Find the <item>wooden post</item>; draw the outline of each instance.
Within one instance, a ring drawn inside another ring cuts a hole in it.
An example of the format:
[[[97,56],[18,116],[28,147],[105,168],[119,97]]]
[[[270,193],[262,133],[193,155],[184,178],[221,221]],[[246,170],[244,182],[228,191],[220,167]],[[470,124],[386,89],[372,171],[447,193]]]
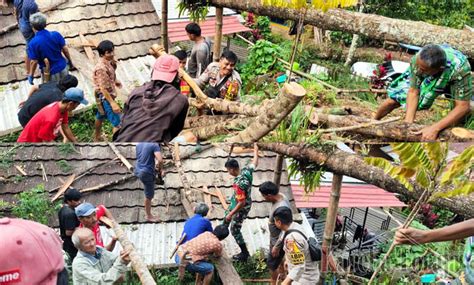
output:
[[[168,52],[169,47],[168,32],[168,1],[166,0],[161,0],[162,4],[161,23],[161,42],[163,47],[166,52]]]
[[[330,202],[328,207],[323,238],[323,242],[322,246],[323,252],[323,257],[321,263],[321,279],[323,280],[328,268],[328,257],[330,254],[332,241],[335,225],[336,220],[341,189],[342,180],[343,176],[339,174],[333,174],[332,186],[331,193]]]
[[[276,185],[279,190],[280,187],[281,177],[283,162],[284,156],[280,154],[278,154],[276,158],[276,163],[275,161],[276,166],[275,167],[273,179],[273,183]]]
[[[223,17],[223,8],[221,7],[216,7],[216,23],[215,30],[216,28],[214,42],[213,57],[213,61],[215,62],[219,61],[220,57],[221,49],[222,37]]]
[[[138,253],[133,244],[129,239],[119,224],[115,220],[109,219],[106,217],[102,217],[100,220],[113,229],[117,238],[124,250],[130,251],[129,255],[131,260],[131,264],[133,268],[136,272],[140,280],[141,284],[150,285],[157,285],[153,278],[148,269],[146,264],[143,260],[140,254]]]

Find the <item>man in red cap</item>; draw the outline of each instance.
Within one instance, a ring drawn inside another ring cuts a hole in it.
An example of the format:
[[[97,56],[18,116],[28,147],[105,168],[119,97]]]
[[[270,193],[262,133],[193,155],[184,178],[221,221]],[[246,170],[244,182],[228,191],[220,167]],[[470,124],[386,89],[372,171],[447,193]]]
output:
[[[179,61],[177,57],[170,55],[163,55],[158,58],[153,66],[152,77],[152,81],[148,82],[132,91],[124,107],[122,121],[122,128],[114,134],[114,141],[123,142],[169,142],[181,132],[183,128],[189,104],[186,96],[180,94],[179,87],[180,81],[178,75]]]
[[[1,218],[0,221],[0,284],[40,284],[45,285],[68,284],[67,272],[61,248],[62,243],[59,237],[54,230],[44,225],[31,221],[21,219]]]

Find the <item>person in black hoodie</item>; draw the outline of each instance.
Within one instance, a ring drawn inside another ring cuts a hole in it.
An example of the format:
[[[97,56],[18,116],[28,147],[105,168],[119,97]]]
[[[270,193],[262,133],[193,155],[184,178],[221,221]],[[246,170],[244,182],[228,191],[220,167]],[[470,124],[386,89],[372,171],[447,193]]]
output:
[[[31,88],[30,92],[26,101],[19,104],[21,108],[18,113],[18,119],[23,128],[25,127],[32,117],[37,113],[44,107],[54,102],[63,100],[64,93],[67,89],[78,86],[78,81],[76,77],[69,74],[63,78],[58,82],[53,81],[42,84],[38,86],[36,85]]]
[[[122,128],[114,134],[114,141],[119,142],[169,142],[179,134],[183,129],[189,105],[188,98],[180,93],[179,88],[179,80],[178,75],[179,61],[177,57],[170,55],[163,55],[158,58],[153,66],[152,77],[152,81],[148,82],[132,91],[123,109]]]

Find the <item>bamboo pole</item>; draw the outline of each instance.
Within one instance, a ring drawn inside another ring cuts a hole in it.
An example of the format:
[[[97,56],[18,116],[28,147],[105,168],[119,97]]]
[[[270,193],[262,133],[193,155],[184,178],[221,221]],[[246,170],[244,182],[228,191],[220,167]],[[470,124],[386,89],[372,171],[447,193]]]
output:
[[[222,43],[222,37],[223,17],[223,8],[221,7],[216,7],[216,17],[215,34],[214,43],[213,56],[213,60],[214,62],[218,62],[220,58],[221,49]]]
[[[329,205],[327,212],[322,246],[323,252],[323,257],[321,263],[321,270],[322,280],[324,280],[324,277],[327,271],[328,263],[328,257],[330,254],[331,247],[335,226],[341,189],[343,175],[337,174],[333,174],[331,194]]]
[[[157,285],[153,278],[147,267],[146,263],[144,262],[142,257],[139,253],[135,248],[133,244],[129,239],[121,227],[116,221],[112,219],[108,219],[107,217],[102,217],[100,220],[112,228],[117,238],[124,250],[129,251],[130,261],[131,259],[131,264],[133,268],[136,272],[140,280],[141,284],[148,285]]]
[[[279,190],[280,186],[281,178],[284,155],[278,154],[275,160],[275,167],[274,171],[273,182],[277,187]]]
[[[162,0],[161,24],[160,29],[161,27],[161,42],[163,47],[166,52],[168,52],[169,48],[168,29],[168,0]]]

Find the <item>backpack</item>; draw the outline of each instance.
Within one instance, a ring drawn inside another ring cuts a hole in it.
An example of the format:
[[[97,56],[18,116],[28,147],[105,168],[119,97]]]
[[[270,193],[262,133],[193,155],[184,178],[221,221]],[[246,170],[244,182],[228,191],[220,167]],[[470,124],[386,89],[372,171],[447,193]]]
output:
[[[320,261],[322,258],[322,251],[317,241],[314,237],[307,238],[305,234],[300,231],[296,229],[289,229],[285,234],[283,240],[286,239],[287,235],[293,232],[296,232],[303,236],[306,241],[308,242],[311,259],[314,262]]]

